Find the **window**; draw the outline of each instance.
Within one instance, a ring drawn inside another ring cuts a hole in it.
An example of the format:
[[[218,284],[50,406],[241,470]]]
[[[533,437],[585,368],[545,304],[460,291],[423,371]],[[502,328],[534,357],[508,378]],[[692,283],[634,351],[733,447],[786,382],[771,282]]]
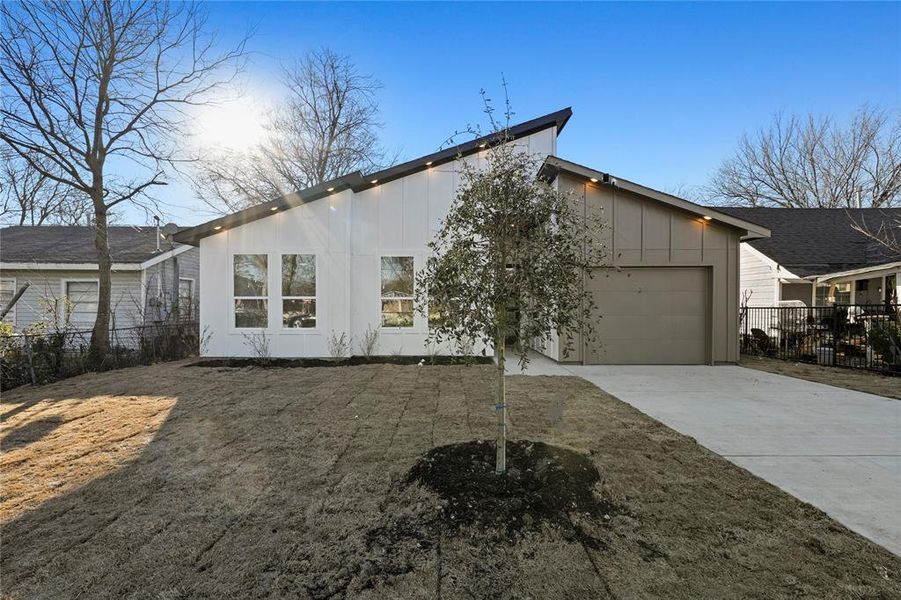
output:
[[[66,307],[66,321],[77,326],[93,326],[99,306],[99,283],[95,281],[67,281],[65,285]]]
[[[268,324],[268,257],[264,254],[235,254],[233,263],[235,324],[235,328],[266,328]]]
[[[409,256],[386,256],[381,258],[381,322],[383,327],[392,327],[407,328],[413,326],[414,318],[413,294],[414,290],[414,258]]]
[[[192,315],[194,306],[194,293],[193,286],[194,282],[192,279],[184,278],[179,278],[178,297],[178,305],[182,315]]]
[[[0,282],[0,310],[3,310],[12,299],[16,291],[16,284],[14,279],[2,279]],[[14,323],[15,321],[15,307],[13,307],[3,320],[7,322]]]
[[[282,298],[282,315],[284,328],[316,328],[316,268],[314,255],[291,254],[282,256],[281,288]]]
[[[834,304],[839,304],[846,305],[851,303],[851,283],[840,283],[835,285],[835,293]]]

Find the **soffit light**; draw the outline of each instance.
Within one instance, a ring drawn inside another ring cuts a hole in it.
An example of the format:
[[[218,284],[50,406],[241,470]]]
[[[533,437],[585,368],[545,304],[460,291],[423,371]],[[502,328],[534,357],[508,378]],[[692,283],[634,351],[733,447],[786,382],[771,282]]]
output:
[[[272,212],[273,210],[273,212],[278,210],[278,208],[279,207],[275,206],[270,209]]]
[[[333,192],[335,188],[333,187],[329,187],[328,189],[327,187],[327,192]]]
[[[710,216],[704,215],[703,218],[704,220],[708,221],[712,220],[712,217]]]
[[[376,179],[372,179],[370,183],[374,185],[378,183],[378,180]]]
[[[431,166],[433,163],[433,161],[429,161],[424,164],[427,166]]]
[[[217,231],[222,229],[222,227],[221,225],[217,225],[216,227],[215,225],[213,229]]]
[[[593,183],[597,183],[599,180],[596,178],[593,177],[589,180]]]
[[[487,144],[485,143],[483,143],[479,145],[479,148],[485,148]]]

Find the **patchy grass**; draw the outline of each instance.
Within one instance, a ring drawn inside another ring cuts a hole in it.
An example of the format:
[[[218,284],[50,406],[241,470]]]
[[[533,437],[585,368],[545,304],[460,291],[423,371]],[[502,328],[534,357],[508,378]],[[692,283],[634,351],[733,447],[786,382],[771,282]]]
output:
[[[778,360],[773,358],[742,355],[740,365],[746,367],[762,371],[793,377],[810,381],[897,399],[901,399],[901,377],[887,376],[864,370],[824,366],[812,364]]]
[[[548,457],[567,466],[568,473],[551,472],[546,481],[565,486],[573,476],[592,489],[590,498],[579,486],[566,513],[533,520],[529,506],[561,508],[528,478],[521,482],[528,495],[524,511],[504,506],[526,526],[511,529],[474,515],[452,490],[462,489],[477,504],[510,491],[506,486],[484,496],[431,459],[460,460],[452,445],[493,436],[493,369],[483,366],[426,367],[382,365],[318,369],[194,369],[171,363],[79,377],[51,385],[4,394],[2,487],[3,595],[9,598],[281,598],[469,598],[553,598],[736,597],[885,598],[901,596],[901,559],[844,528],[819,511],[778,490],[576,377],[509,377],[511,436],[544,444],[515,444],[510,466],[521,470]],[[490,464],[489,444],[463,445],[475,464]],[[454,509],[467,517],[462,525],[447,526]]]

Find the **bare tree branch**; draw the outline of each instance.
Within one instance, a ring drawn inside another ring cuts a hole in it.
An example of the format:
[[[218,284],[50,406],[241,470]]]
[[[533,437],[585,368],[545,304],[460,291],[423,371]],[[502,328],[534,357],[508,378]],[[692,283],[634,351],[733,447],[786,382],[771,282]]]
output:
[[[339,55],[327,48],[321,48],[282,68],[282,81],[287,95],[269,118],[267,139],[257,147],[241,152],[225,150],[213,153],[200,164],[194,181],[198,196],[216,210],[232,211],[270,200],[274,197],[309,187],[357,170],[372,171],[387,165],[392,159],[379,144],[378,131],[381,127],[376,95],[382,85],[371,76],[360,73],[348,57]]]
[[[897,205],[901,200],[901,113],[889,113],[865,106],[854,115],[850,124],[844,129],[828,118],[777,115],[769,128],[759,130],[755,136],[742,136],[735,156],[723,163],[713,177],[708,189],[708,195],[714,202],[762,206],[793,207],[877,207]]]
[[[8,91],[0,103],[0,141],[42,178],[90,199],[99,269],[99,306],[90,347],[95,358],[102,359],[109,348],[110,290],[110,259],[107,232],[110,208],[126,202],[152,207],[153,201],[146,193],[149,187],[160,184],[166,171],[184,159],[180,142],[187,125],[186,107],[207,103],[218,88],[232,79],[241,66],[246,38],[230,49],[219,50],[216,36],[206,33],[206,16],[200,3],[113,0],[51,1],[28,1],[0,4],[0,80]]]

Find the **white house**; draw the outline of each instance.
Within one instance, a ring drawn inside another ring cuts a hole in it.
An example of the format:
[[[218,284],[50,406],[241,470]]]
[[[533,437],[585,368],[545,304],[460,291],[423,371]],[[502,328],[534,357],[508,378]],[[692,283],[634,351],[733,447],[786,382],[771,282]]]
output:
[[[874,231],[901,223],[901,208],[834,209],[824,208],[719,208],[720,211],[767,227],[773,234],[768,238],[753,239],[741,245],[741,289],[749,306],[777,306],[780,302],[800,301],[809,306],[829,306],[833,304],[858,304],[862,305],[897,304],[901,293],[901,254],[893,252],[856,230],[853,223],[863,224]]]
[[[273,357],[329,356],[328,336],[345,333],[357,342],[369,327],[379,330],[379,354],[424,355],[429,324],[413,301],[414,276],[428,255],[427,245],[452,204],[459,181],[459,161],[481,162],[487,138],[481,138],[371,174],[356,173],[181,231],[175,240],[200,246],[200,270],[204,283],[200,296],[200,322],[208,338],[205,356],[253,356],[251,340],[265,337]],[[708,363],[738,360],[738,261],[740,240],[769,234],[763,227],[621,179],[556,158],[557,137],[572,114],[566,109],[511,127],[512,143],[544,160],[543,177],[572,192],[584,211],[604,210],[610,224],[607,243],[611,251],[610,265],[600,265],[594,289],[601,307],[601,341],[579,342],[574,356],[563,357],[553,336],[542,350],[554,358],[593,363]]]

